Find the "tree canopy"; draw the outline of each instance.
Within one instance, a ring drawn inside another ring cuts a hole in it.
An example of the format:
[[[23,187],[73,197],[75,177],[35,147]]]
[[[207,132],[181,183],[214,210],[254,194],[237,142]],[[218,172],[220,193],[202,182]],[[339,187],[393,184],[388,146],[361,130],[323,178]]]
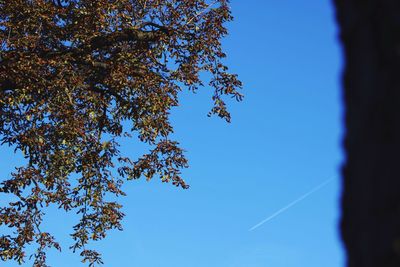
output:
[[[0,142],[22,152],[28,163],[15,169],[11,176],[0,184],[0,192],[14,197],[9,204],[0,207],[0,226],[7,226],[13,230],[0,236],[0,258],[5,261],[12,260],[22,263],[26,257],[26,246],[37,243],[33,266],[46,266],[46,248],[61,249],[53,235],[40,229],[45,207],[50,205],[79,214],[80,219],[74,227],[71,235],[74,241],[72,251],[78,251],[90,266],[102,262],[98,251],[87,248],[88,241],[103,239],[109,229],[122,229],[121,221],[124,216],[115,196],[124,195],[121,186],[125,180],[158,177],[162,180],[184,188],[189,188],[181,177],[181,169],[187,167],[187,160],[178,142],[168,137],[174,130],[169,120],[170,109],[179,105],[178,93],[183,90],[195,91],[206,86],[213,89],[211,113],[230,121],[230,115],[224,101],[224,96],[242,99],[239,89],[241,84],[236,75],[230,73],[222,61],[225,55],[221,47],[221,40],[227,33],[224,23],[232,19],[227,1],[180,0],[0,0]],[[152,146],[150,152],[135,160],[120,154],[118,137],[132,137],[136,133],[141,141]]]

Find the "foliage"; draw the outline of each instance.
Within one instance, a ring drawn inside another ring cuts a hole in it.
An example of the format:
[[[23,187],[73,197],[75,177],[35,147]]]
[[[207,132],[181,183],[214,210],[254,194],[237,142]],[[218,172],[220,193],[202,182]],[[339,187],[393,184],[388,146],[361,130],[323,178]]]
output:
[[[26,0],[0,0],[0,134],[1,142],[23,152],[28,165],[17,168],[10,179],[3,181],[0,186],[0,193],[12,195],[16,200],[0,208],[0,224],[12,229],[13,235],[0,235],[0,259],[24,262],[27,245],[37,244],[34,266],[46,266],[46,248],[61,248],[51,234],[40,230],[45,206],[51,205],[80,214],[80,220],[73,229],[73,251],[80,251],[84,261],[90,264],[101,263],[100,253],[86,247],[88,241],[103,239],[109,229],[121,229],[121,220],[124,215],[115,197],[124,194],[121,188],[123,181],[144,176],[149,179],[157,175],[161,180],[185,188],[189,187],[180,176],[180,170],[188,165],[179,143],[168,138],[173,131],[169,118],[171,108],[178,105],[178,94],[182,89],[195,91],[203,85],[200,73],[209,73],[209,85],[214,91],[213,98],[214,106],[210,112],[230,121],[230,116],[222,97],[226,95],[241,100],[242,96],[237,90],[242,86],[236,75],[227,73],[227,68],[220,60],[225,57],[219,40],[228,33],[223,23],[232,19],[226,0],[211,2],[202,0]],[[118,138],[137,132],[141,141],[154,147],[149,153],[136,160],[128,159],[119,152]],[[130,123],[129,131],[122,127],[126,121]],[[119,175],[111,175],[114,168]]]

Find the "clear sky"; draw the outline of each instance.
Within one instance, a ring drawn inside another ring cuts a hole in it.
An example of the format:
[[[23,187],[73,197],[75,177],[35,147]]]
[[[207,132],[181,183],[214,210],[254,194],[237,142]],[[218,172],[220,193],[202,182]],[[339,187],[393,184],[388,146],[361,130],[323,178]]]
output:
[[[181,106],[173,111],[176,137],[187,151],[191,166],[183,174],[192,188],[183,190],[156,180],[149,182],[143,180],[127,182],[125,188],[128,196],[121,199],[126,215],[123,232],[114,231],[104,240],[93,244],[103,255],[106,267],[132,266],[137,267],[331,267],[344,266],[344,256],[338,233],[340,181],[342,118],[340,86],[340,71],[342,63],[333,11],[330,1],[308,0],[251,0],[247,1],[232,1],[232,11],[236,21],[229,24],[230,35],[223,42],[228,55],[227,62],[233,72],[238,73],[244,84],[245,102],[231,104],[233,121],[230,125],[217,118],[208,118],[206,114],[211,106],[211,91],[205,88],[194,95],[186,92],[181,94]],[[49,264],[54,267],[80,266],[80,257],[67,250],[72,241],[68,237],[74,220],[60,212],[50,211],[46,225],[47,229],[54,232],[64,248],[62,253],[49,252]],[[330,178],[331,182],[279,215],[252,231],[249,229]],[[4,178],[19,161],[8,149],[1,148],[0,173]],[[133,155],[141,152],[142,146],[135,140],[123,143],[123,150]],[[12,267],[17,265],[0,263],[2,267]]]

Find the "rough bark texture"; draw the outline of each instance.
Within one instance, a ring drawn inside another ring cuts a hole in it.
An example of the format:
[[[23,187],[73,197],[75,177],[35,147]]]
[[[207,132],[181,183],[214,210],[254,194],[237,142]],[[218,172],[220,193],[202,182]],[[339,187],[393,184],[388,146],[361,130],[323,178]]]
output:
[[[341,232],[347,253],[347,267],[400,267],[400,0],[334,0],[340,29],[340,37],[344,48],[345,68],[343,79],[344,86],[345,118],[346,133],[344,143],[346,155],[346,161],[343,168],[343,183]]]

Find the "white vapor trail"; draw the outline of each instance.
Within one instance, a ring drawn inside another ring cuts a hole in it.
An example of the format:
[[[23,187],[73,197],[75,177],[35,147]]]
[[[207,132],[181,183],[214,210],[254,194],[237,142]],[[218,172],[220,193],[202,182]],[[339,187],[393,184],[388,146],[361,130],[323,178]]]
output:
[[[260,222],[249,229],[249,231],[252,231],[259,227],[265,223],[271,220],[292,207],[312,194],[316,192],[322,188],[334,179],[332,178],[331,178],[327,180],[318,185],[297,199],[293,201],[287,205],[275,212],[265,219]]]

